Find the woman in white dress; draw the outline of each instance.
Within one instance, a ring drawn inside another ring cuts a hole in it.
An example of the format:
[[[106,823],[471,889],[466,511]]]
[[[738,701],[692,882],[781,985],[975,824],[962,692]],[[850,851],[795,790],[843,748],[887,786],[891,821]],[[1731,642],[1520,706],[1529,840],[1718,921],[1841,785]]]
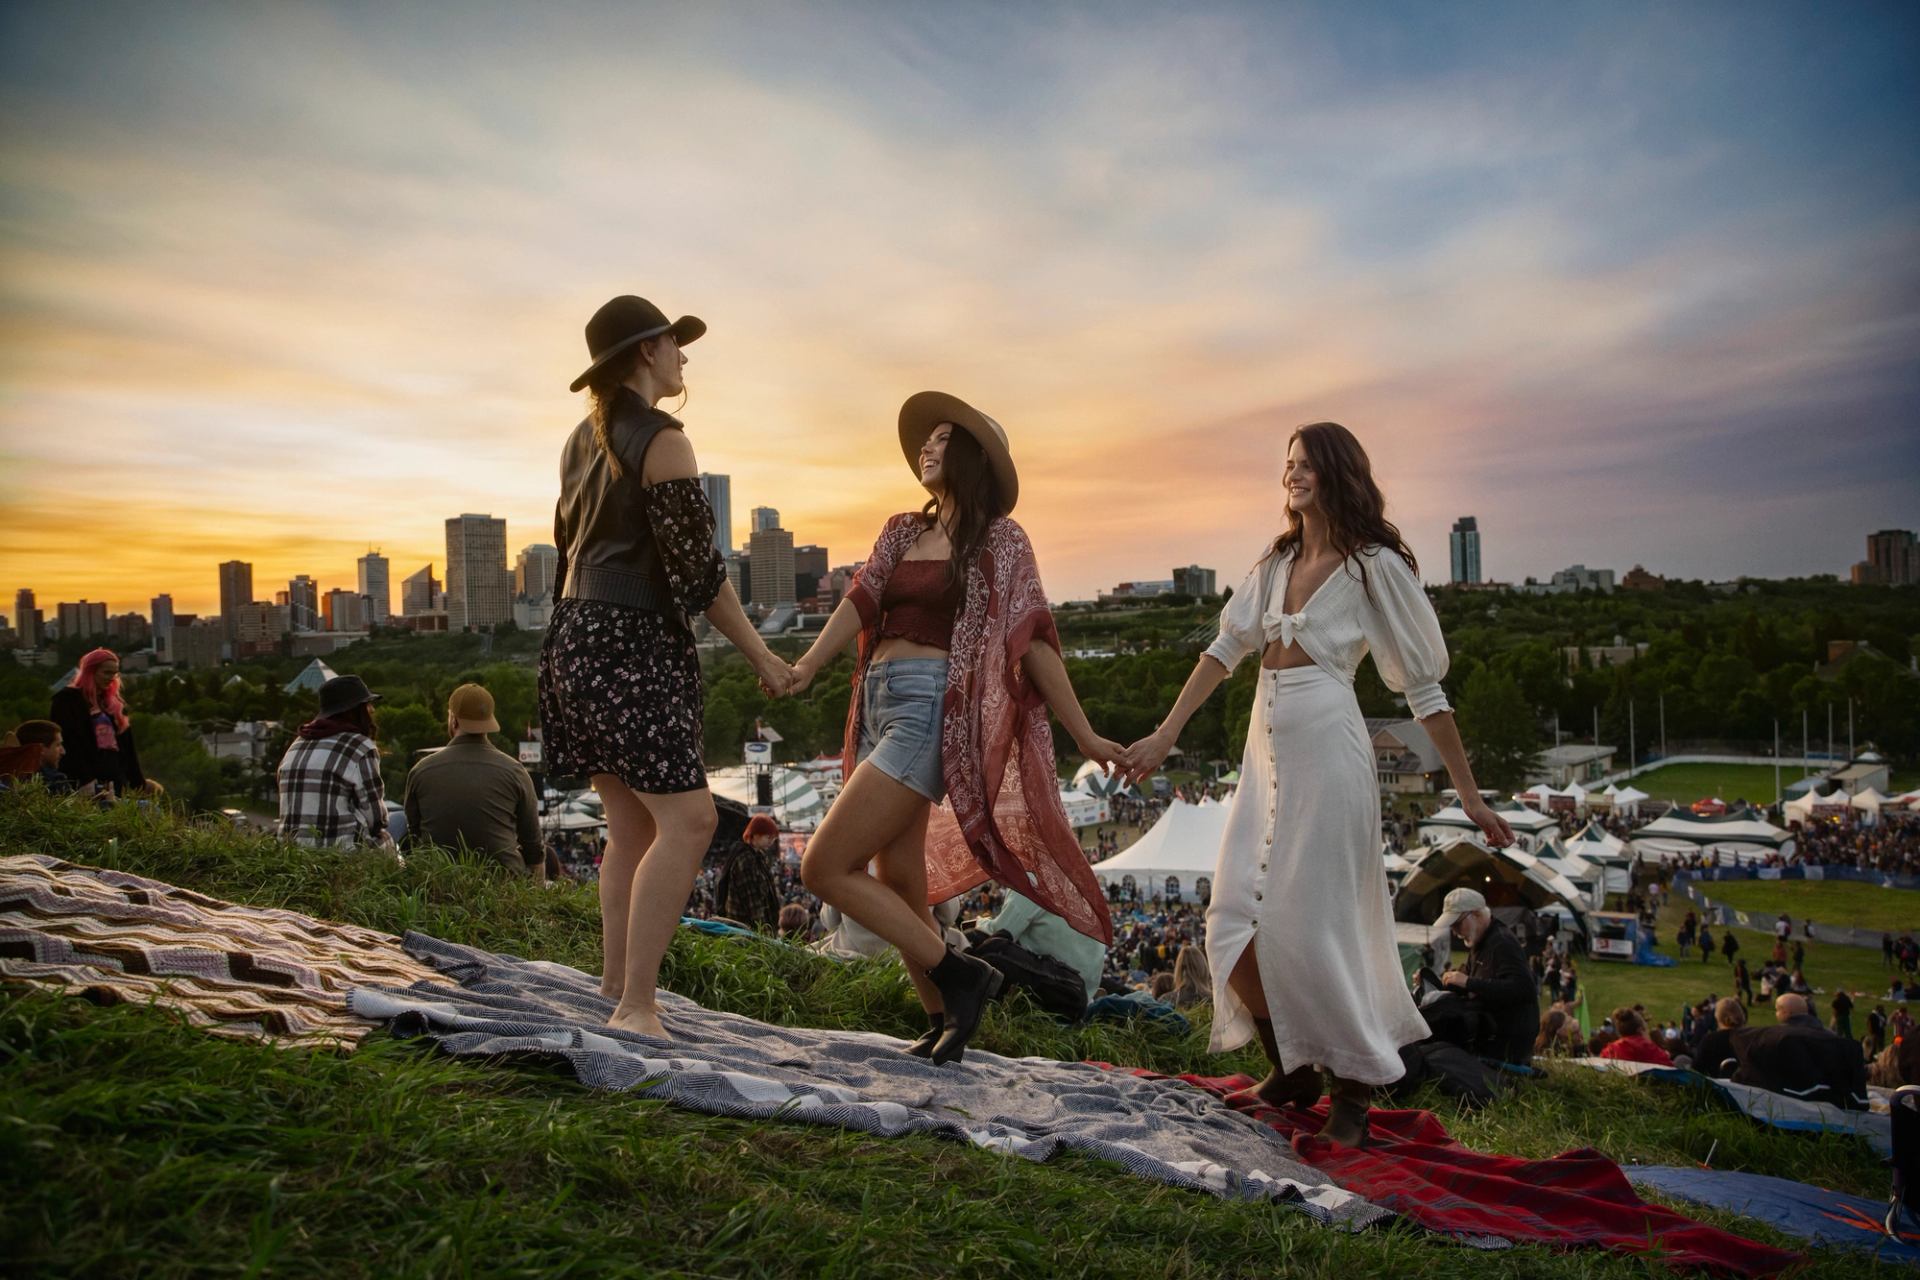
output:
[[[1404,1073],[1397,1049],[1429,1035],[1401,971],[1385,881],[1375,760],[1351,681],[1369,650],[1387,687],[1403,694],[1437,748],[1469,813],[1495,847],[1512,842],[1512,831],[1481,799],[1440,681],[1449,667],[1444,640],[1410,552],[1389,521],[1365,451],[1344,426],[1319,422],[1294,431],[1282,473],[1287,493],[1287,527],[1224,607],[1218,640],[1202,656],[1161,728],[1127,750],[1129,776],[1149,775],[1165,759],[1189,718],[1247,654],[1260,650],[1262,668],[1237,790],[1219,854],[1207,918],[1207,952],[1214,979],[1213,1052],[1231,1050],[1258,1035],[1273,1071],[1254,1091],[1270,1105],[1310,1105],[1320,1098],[1319,1068],[1325,1068],[1331,1105],[1323,1136],[1348,1146],[1364,1145],[1370,1091]]]

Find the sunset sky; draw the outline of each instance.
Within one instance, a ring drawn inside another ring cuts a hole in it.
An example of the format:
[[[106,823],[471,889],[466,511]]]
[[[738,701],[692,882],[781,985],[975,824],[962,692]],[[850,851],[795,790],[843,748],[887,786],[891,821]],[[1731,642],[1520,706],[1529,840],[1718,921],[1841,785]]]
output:
[[[892,425],[901,399],[929,386],[964,396],[1007,425],[1024,480],[1020,510],[1056,599],[1199,562],[1235,582],[1280,521],[1277,461],[1291,425],[1333,417],[1360,435],[1429,580],[1445,580],[1449,522],[1476,514],[1491,578],[1543,577],[1571,563],[1707,577],[1847,572],[1872,529],[1920,525],[1920,12],[1913,3],[1188,5],[963,3],[231,5],[13,3],[0,10],[0,608],[31,586],[45,609],[82,595],[128,611],[169,590],[182,612],[215,607],[217,561],[251,559],[263,599],[296,572],[351,586],[355,556],[379,545],[401,575],[444,560],[442,521],[464,511],[506,517],[510,550],[550,538],[559,444],[584,407],[565,387],[587,362],[581,325],[607,296],[634,291],[711,326],[689,353],[686,423],[704,469],[732,474],[735,538],[762,503],[839,564],[863,555],[884,515],[920,502]]]

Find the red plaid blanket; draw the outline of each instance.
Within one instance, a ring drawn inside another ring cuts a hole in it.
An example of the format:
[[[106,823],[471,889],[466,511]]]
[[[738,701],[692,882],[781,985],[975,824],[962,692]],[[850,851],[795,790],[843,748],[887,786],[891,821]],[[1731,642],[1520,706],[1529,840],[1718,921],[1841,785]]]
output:
[[[1496,1236],[1558,1248],[1593,1247],[1619,1252],[1653,1254],[1677,1266],[1702,1267],[1737,1276],[1771,1276],[1805,1261],[1800,1256],[1722,1231],[1642,1200],[1616,1163],[1591,1148],[1572,1150],[1545,1161],[1479,1153],[1456,1143],[1435,1116],[1425,1111],[1373,1109],[1370,1130],[1379,1145],[1353,1151],[1317,1137],[1326,1116],[1325,1101],[1308,1111],[1274,1109],[1245,1096],[1228,1097],[1257,1083],[1248,1076],[1209,1077],[1185,1074],[1176,1078],[1219,1097],[1285,1136],[1300,1159],[1333,1177],[1340,1186],[1431,1230],[1467,1236]],[[1156,1075],[1139,1069],[1119,1068],[1135,1075]]]

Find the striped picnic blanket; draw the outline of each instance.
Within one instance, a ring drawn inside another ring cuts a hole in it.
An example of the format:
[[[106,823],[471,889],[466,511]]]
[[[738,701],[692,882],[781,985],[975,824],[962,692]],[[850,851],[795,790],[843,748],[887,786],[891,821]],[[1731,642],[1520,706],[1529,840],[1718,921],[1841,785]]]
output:
[[[264,1039],[281,1046],[353,1048],[375,1025],[349,1012],[346,993],[361,984],[444,984],[449,981],[405,954],[394,936],[281,909],[242,906],[124,872],[79,865],[42,855],[0,856],[0,978],[79,994],[103,1003],[149,1004],[171,1010],[212,1035]]]

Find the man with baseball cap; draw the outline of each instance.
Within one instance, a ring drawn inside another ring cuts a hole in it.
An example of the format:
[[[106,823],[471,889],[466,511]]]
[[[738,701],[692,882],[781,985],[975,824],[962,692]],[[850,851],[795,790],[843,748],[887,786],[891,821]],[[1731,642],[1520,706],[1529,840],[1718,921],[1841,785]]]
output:
[[[493,697],[483,686],[469,683],[456,688],[450,696],[447,717],[449,744],[414,766],[408,778],[404,804],[410,843],[428,843],[489,859],[514,874],[530,876],[544,883],[546,857],[532,780],[524,766],[491,743],[488,735],[499,731]]]
[[[1464,970],[1452,968],[1440,976],[1443,986],[1461,993],[1479,1015],[1480,1031],[1471,1048],[1482,1056],[1522,1065],[1529,1063],[1540,1020],[1536,982],[1520,942],[1492,914],[1484,896],[1474,889],[1456,888],[1448,894],[1433,928],[1436,934],[1448,929],[1465,943],[1469,956]]]

